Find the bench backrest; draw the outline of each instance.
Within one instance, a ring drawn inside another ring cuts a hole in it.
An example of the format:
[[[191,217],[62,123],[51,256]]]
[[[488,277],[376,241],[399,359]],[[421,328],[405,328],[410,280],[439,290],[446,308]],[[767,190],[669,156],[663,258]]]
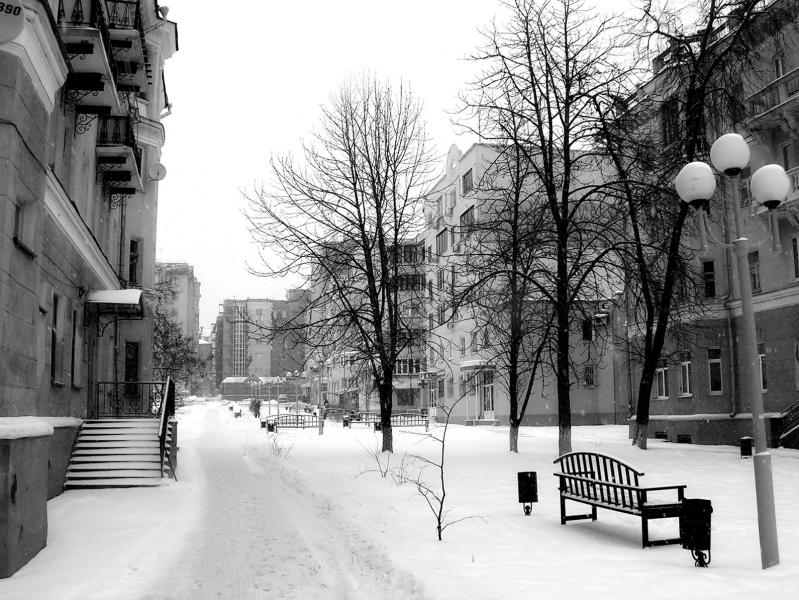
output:
[[[579,451],[565,454],[556,459],[554,463],[560,463],[561,471],[565,474],[588,478],[593,481],[586,481],[567,478],[561,478],[561,489],[568,493],[601,501],[608,504],[635,509],[639,508],[639,495],[637,491],[607,484],[615,484],[635,487],[639,487],[639,477],[644,476],[643,472],[620,460],[611,456],[592,452]]]

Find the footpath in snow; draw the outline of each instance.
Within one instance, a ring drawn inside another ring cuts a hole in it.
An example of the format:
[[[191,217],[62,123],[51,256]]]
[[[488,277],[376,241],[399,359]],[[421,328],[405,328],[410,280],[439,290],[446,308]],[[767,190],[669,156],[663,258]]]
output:
[[[281,431],[270,446],[268,435],[248,413],[237,419],[222,403],[209,401],[179,409],[179,480],[154,489],[71,490],[48,502],[49,545],[12,578],[0,580],[0,600],[29,600],[382,599],[502,599],[530,595],[544,599],[612,596],[615,600],[691,598],[741,600],[789,595],[799,578],[799,516],[795,510],[799,463],[799,452],[777,448],[772,454],[782,564],[764,572],[760,568],[752,462],[740,459],[737,447],[677,445],[653,440],[646,453],[630,446],[624,426],[582,427],[573,429],[573,448],[609,453],[645,470],[647,485],[687,483],[686,497],[708,498],[713,502],[712,561],[708,569],[695,568],[689,552],[677,546],[640,549],[640,521],[635,517],[599,510],[599,520],[560,525],[553,461],[558,453],[556,428],[525,428],[520,435],[518,456],[507,452],[507,428],[451,427],[448,433],[446,478],[449,519],[467,519],[447,529],[439,543],[430,510],[411,484],[397,485],[391,476],[380,477],[377,460],[391,471],[410,453],[433,458],[439,447],[417,429],[395,430],[395,454],[379,456],[380,436],[361,424],[345,430],[339,423],[328,423],[322,436],[314,429]],[[537,471],[540,501],[526,518],[516,500],[516,471]],[[676,519],[651,523],[652,536],[672,537],[676,532]],[[433,485],[437,475],[429,469],[420,476]]]

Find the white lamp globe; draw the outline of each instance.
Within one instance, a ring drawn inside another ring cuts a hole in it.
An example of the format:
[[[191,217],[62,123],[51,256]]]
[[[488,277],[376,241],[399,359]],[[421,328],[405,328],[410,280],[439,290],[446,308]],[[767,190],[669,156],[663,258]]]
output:
[[[741,135],[734,133],[730,133],[721,136],[715,141],[711,147],[710,154],[713,165],[717,170],[729,175],[735,175],[749,164],[750,152],[748,145]]]
[[[777,208],[788,195],[791,190],[791,184],[790,179],[785,171],[780,165],[774,164],[764,165],[752,175],[750,185],[753,198],[770,210]]]
[[[678,174],[675,180],[675,186],[677,193],[683,202],[687,203],[694,208],[699,208],[707,206],[708,201],[715,191],[716,185],[715,177],[710,166],[703,162],[699,161],[695,161],[684,166]]]

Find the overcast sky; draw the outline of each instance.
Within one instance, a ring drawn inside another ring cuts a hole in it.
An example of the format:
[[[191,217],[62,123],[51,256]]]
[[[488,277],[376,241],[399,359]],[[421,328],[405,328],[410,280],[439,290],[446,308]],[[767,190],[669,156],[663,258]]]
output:
[[[438,154],[443,156],[453,142],[465,150],[474,139],[458,135],[449,113],[457,106],[457,94],[472,75],[475,65],[464,59],[480,43],[478,28],[488,25],[498,9],[495,0],[407,0],[398,3],[381,0],[255,0],[227,3],[192,0],[161,0],[170,7],[168,18],[178,23],[179,51],[166,65],[166,87],[174,112],[164,120],[166,139],[162,160],[168,171],[159,191],[157,260],[191,263],[201,284],[200,324],[206,326],[215,320],[219,303],[226,298],[266,297],[283,299],[287,285],[285,281],[261,279],[248,274],[247,263],[259,263],[241,212],[246,205],[241,192],[269,180],[268,161],[270,155],[293,151],[319,120],[319,108],[348,76],[367,70],[384,79],[407,82],[423,102],[428,129]]]

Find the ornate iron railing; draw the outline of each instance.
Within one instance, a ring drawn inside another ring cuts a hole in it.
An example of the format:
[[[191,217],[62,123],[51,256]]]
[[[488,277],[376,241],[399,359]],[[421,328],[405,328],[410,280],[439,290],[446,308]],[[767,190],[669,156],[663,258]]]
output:
[[[142,30],[141,18],[139,8],[140,4],[139,0],[105,0],[108,16],[108,23],[111,28],[120,29],[131,29]]]
[[[103,381],[97,383],[98,417],[157,417],[161,409],[166,383],[162,381],[130,382],[115,382]]]
[[[102,0],[59,0],[57,18],[59,25],[70,25],[76,27],[90,27],[99,30],[111,74],[115,82],[117,81],[117,68],[116,61],[113,56],[110,36],[108,28],[108,19],[106,15],[107,7]]]
[[[102,115],[100,119],[99,131],[97,137],[97,146],[117,146],[122,145],[130,147],[133,151],[137,168],[140,174],[141,170],[142,151],[138,146],[131,116],[112,116]]]

